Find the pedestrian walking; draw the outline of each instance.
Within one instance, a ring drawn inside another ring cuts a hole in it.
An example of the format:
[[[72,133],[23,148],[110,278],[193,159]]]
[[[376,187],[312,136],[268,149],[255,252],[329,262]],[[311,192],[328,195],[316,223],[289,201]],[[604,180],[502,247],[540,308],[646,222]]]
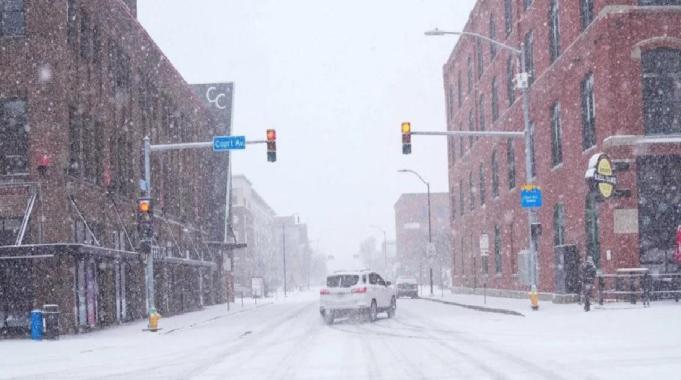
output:
[[[592,255],[587,257],[582,266],[581,271],[582,285],[582,289],[584,300],[584,310],[588,312],[590,310],[590,306],[594,282],[596,277],[597,271]]]

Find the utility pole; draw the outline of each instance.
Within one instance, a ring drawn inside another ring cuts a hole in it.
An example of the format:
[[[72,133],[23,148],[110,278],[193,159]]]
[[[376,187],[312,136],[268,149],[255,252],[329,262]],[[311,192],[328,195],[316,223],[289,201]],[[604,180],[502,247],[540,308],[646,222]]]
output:
[[[284,297],[288,296],[287,295],[287,280],[286,259],[286,249],[285,228],[285,221],[282,220],[282,245],[283,267],[283,276],[284,274],[283,283]]]
[[[524,128],[522,132],[504,132],[500,131],[478,132],[449,131],[445,132],[414,132],[410,134],[460,136],[482,136],[495,137],[524,138],[526,185],[532,185],[535,181],[534,174],[532,169],[533,165],[533,132],[530,121],[529,110],[529,76],[532,74],[527,72],[526,47],[522,42],[519,47],[511,46],[478,33],[454,31],[443,31],[436,28],[424,34],[428,36],[438,36],[449,35],[468,36],[488,42],[504,49],[519,57],[520,63],[520,73],[516,75],[516,87],[521,90],[522,98],[522,107]],[[539,223],[536,210],[528,207],[528,244],[530,267],[530,284],[532,288],[537,286],[538,279],[537,250],[536,239],[539,232]]]

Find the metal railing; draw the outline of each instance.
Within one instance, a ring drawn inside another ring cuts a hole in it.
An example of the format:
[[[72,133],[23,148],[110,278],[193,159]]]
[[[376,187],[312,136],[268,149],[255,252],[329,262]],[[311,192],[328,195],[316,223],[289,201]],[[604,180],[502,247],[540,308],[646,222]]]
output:
[[[601,273],[597,275],[597,290],[598,304],[603,305],[606,301],[627,301],[635,305],[639,300],[647,307],[651,301],[665,299],[674,299],[677,303],[681,298],[681,273],[650,273],[647,268],[628,268],[630,269],[619,270],[613,274],[605,274]]]

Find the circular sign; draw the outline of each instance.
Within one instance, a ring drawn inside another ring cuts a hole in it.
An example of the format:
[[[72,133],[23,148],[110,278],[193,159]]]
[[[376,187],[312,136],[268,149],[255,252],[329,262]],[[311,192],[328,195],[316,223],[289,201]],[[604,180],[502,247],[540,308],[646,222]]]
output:
[[[617,179],[614,173],[614,168],[612,162],[606,154],[600,153],[592,157],[589,162],[589,168],[586,174],[586,178],[604,199],[608,199],[612,197],[615,192],[615,190],[617,183]]]

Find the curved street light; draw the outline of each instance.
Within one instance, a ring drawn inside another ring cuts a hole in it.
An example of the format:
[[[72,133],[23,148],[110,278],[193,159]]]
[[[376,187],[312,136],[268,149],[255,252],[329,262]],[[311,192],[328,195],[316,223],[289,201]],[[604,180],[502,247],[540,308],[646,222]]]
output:
[[[403,173],[410,173],[414,175],[422,182],[426,185],[427,191],[427,201],[428,223],[428,246],[430,247],[432,244],[432,239],[431,216],[431,205],[430,184],[428,181],[424,180],[422,176],[414,170],[408,169],[401,169],[396,172]],[[431,296],[434,294],[433,289],[433,272],[432,263],[429,259],[429,272],[430,292]]]

